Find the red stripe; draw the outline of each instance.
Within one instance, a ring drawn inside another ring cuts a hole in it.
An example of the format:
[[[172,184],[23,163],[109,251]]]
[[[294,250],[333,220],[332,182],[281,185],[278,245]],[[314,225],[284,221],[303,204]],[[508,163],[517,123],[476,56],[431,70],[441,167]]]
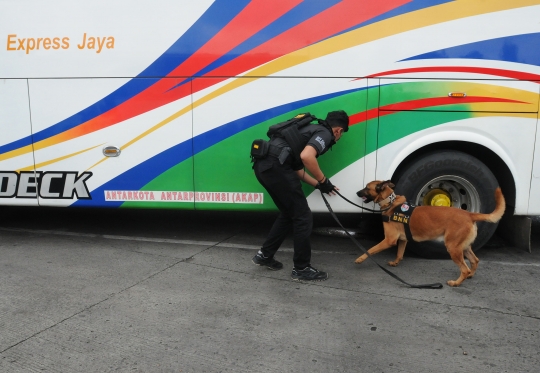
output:
[[[298,4],[303,0],[275,0],[271,2],[264,0],[253,0],[226,26],[199,50],[171,72],[168,76],[180,75],[187,76],[192,75],[217,59],[280,17]],[[166,78],[160,80],[142,92],[105,113],[73,129],[72,135],[78,136],[98,130],[139,115],[187,96],[192,93],[192,84],[179,85],[185,78]],[[218,83],[213,78],[208,86]],[[170,89],[177,86],[174,90]]]
[[[411,73],[436,72],[448,72],[473,73],[511,78],[539,83],[540,79],[540,75],[518,71],[490,68],[472,67],[450,66],[435,66],[431,67],[421,67],[404,69],[392,70],[371,75],[366,78],[369,78],[392,75]]]
[[[303,1],[301,0],[274,0],[270,2],[266,0],[253,0],[228,24],[209,41],[194,54],[170,73],[169,76],[191,76],[219,58],[276,20]]]
[[[526,102],[519,101],[501,98],[474,96],[469,96],[463,98],[441,97],[427,98],[396,103],[380,107],[380,110],[385,111],[392,111],[415,110],[428,107],[448,105],[456,104],[475,103],[503,102],[506,103],[521,103],[526,104]]]
[[[255,67],[333,35],[386,12],[411,1],[412,0],[387,0],[381,3],[370,0],[344,0],[339,3],[257,47],[245,54],[205,75],[235,76]],[[200,70],[261,29],[292,9],[301,0],[277,0],[270,2],[262,0],[254,0],[210,41],[168,75],[190,75]],[[103,114],[69,131],[73,135],[78,136],[102,129],[154,109],[221,82],[227,78],[197,79],[191,84],[186,84],[171,90],[185,79],[183,78],[164,79],[159,81],[141,93]]]
[[[349,116],[349,120],[350,126],[382,116],[392,114],[396,111],[407,111],[416,110],[429,107],[468,103],[487,103],[491,102],[512,103],[518,103],[529,104],[525,102],[501,98],[474,96],[462,98],[441,97],[428,98],[396,103],[372,109],[354,114]]]
[[[384,13],[411,1],[412,0],[386,0],[382,2],[377,2],[370,0],[344,0],[335,5],[255,48],[249,52],[215,69],[207,75],[220,76],[234,76],[287,54],[305,47]]]

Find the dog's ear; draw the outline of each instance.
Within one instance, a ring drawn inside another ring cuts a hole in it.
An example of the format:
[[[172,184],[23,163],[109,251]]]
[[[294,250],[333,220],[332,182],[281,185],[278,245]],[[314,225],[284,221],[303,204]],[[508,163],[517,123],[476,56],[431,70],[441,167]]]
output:
[[[390,181],[392,180],[388,180],[383,182],[382,182],[377,185],[376,187],[376,191],[377,193],[381,193],[387,187],[389,187],[393,189],[396,186]]]

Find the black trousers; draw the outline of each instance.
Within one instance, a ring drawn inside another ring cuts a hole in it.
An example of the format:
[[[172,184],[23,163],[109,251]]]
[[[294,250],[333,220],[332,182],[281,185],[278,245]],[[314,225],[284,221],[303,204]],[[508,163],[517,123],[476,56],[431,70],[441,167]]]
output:
[[[276,157],[270,156],[264,159],[255,161],[254,169],[257,179],[268,192],[280,212],[269,233],[261,249],[265,257],[273,257],[292,228],[294,240],[294,249],[293,262],[295,267],[302,268],[310,265],[311,255],[311,247],[309,239],[312,231],[313,221],[312,214],[301,187],[301,182],[296,173],[287,162],[282,165]]]

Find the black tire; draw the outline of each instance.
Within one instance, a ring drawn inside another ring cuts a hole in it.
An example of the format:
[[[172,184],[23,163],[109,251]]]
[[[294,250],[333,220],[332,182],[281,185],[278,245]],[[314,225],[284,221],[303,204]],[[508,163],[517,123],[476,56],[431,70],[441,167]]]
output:
[[[396,194],[405,196],[409,202],[418,206],[431,204],[461,208],[471,212],[491,213],[495,207],[494,192],[498,185],[497,179],[486,165],[473,156],[458,151],[444,150],[438,152],[428,153],[406,165],[396,178]],[[424,258],[438,259],[450,257],[442,242],[429,241],[425,242],[411,242],[407,243],[407,249]],[[477,222],[478,234],[472,245],[473,251],[478,251],[492,236],[497,228],[497,224]]]

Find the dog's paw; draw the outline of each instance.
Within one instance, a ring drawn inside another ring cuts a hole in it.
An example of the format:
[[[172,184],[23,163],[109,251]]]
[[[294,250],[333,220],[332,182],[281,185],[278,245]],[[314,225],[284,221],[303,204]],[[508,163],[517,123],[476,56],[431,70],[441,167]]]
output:
[[[461,284],[456,281],[450,280],[448,280],[447,283],[449,286],[456,287],[460,285]]]
[[[356,264],[360,264],[366,259],[362,257],[364,256],[361,256],[355,260],[355,261]]]
[[[396,267],[399,263],[399,261],[395,260],[397,261],[391,261],[387,263],[389,266]]]

